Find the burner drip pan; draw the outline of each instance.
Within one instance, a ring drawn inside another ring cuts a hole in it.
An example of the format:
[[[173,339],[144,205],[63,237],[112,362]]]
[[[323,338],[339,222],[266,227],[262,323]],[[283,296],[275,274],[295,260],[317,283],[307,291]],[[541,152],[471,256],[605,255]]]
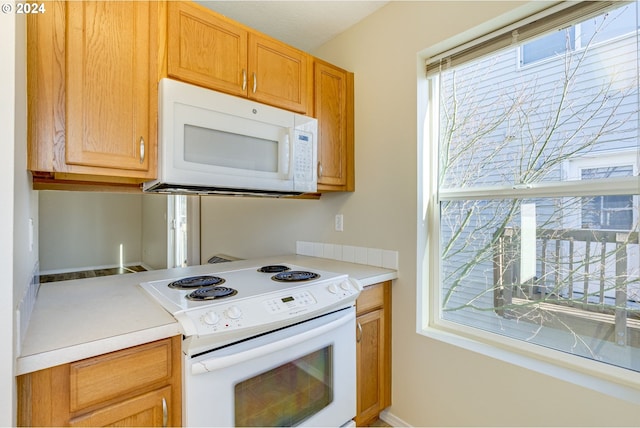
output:
[[[188,294],[186,298],[193,301],[204,301],[217,299],[226,297],[230,297],[237,294],[237,290],[227,287],[212,286],[214,287],[207,287],[199,288]]]
[[[198,289],[198,288],[215,286],[223,284],[226,281],[222,278],[214,276],[195,276],[193,277],[189,277],[174,281],[169,284],[168,283],[168,287],[174,289],[183,290]]]
[[[303,271],[288,271],[279,273],[271,277],[272,280],[282,282],[297,282],[313,280],[318,278],[321,276],[318,274],[313,272]]]

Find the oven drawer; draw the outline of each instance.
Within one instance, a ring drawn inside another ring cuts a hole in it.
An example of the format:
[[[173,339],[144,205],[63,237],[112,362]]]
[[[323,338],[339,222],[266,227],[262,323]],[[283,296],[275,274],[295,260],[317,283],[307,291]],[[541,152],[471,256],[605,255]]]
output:
[[[70,364],[70,410],[74,412],[127,394],[134,391],[144,389],[149,386],[158,383],[166,383],[171,377],[172,372],[171,361],[171,341],[165,340],[119,351],[84,360]]]

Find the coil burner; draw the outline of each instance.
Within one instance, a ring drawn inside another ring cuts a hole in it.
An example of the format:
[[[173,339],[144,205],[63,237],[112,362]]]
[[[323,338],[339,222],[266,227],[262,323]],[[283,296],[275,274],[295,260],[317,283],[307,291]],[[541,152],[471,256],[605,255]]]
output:
[[[217,299],[234,296],[238,291],[232,288],[226,287],[212,286],[214,287],[207,287],[199,288],[188,294],[186,298],[193,301],[205,301]]]
[[[168,284],[169,288],[181,290],[188,290],[220,285],[226,281],[224,279],[219,277],[213,276],[195,276],[193,277],[189,277],[174,281]]]
[[[285,271],[277,274],[271,277],[272,280],[282,282],[296,282],[307,281],[316,279],[320,277],[320,275],[316,273],[307,271]]]
[[[277,273],[289,271],[291,269],[287,266],[283,265],[268,265],[262,267],[258,269],[258,272],[269,273]]]

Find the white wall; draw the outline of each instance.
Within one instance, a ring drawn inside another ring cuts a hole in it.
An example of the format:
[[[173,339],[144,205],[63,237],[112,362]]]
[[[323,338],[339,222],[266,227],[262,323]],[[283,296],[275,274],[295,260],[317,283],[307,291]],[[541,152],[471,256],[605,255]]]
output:
[[[211,196],[201,197],[201,259],[203,263],[212,256],[220,253],[241,258],[247,258],[296,253],[296,240],[347,244],[355,235],[355,231],[361,228],[361,220],[346,213],[345,208],[356,194],[328,194],[322,196],[320,200]],[[339,213],[344,213],[344,232],[334,232],[334,216]]]
[[[141,220],[142,242],[142,263],[152,269],[162,269],[167,268],[167,196],[155,194],[146,194],[142,196],[142,215]]]
[[[14,335],[13,326],[13,298],[14,294],[13,277],[13,233],[14,203],[13,198],[15,130],[14,91],[13,86],[15,79],[14,71],[15,43],[15,19],[11,17],[1,17],[0,22],[0,52],[7,61],[0,70],[0,93],[4,94],[0,99],[0,128],[4,129],[1,142],[2,156],[0,156],[0,193],[4,200],[0,207],[0,224],[6,225],[2,229],[3,238],[0,242],[0,270],[2,277],[0,284],[4,298],[0,300],[0,343],[0,365],[3,369],[0,372],[0,424],[4,426],[14,425],[13,413],[14,391],[15,382],[13,376],[14,354],[13,339]]]
[[[30,173],[26,170],[27,158],[27,110],[26,87],[26,21],[20,16],[17,20],[16,35],[15,115],[14,190],[13,252],[14,284],[14,309],[21,302],[28,288],[37,272],[39,247],[38,242],[38,192],[31,190],[32,184]]]
[[[117,266],[120,262],[120,245],[123,245],[123,260],[125,265],[142,262],[142,196],[138,194],[127,194],[92,192],[59,191],[40,191],[39,199],[40,209],[40,270],[44,272],[62,270],[66,271],[88,267],[109,266]]]
[[[454,47],[447,40],[460,34],[459,41],[472,34],[478,35],[523,16],[525,3],[513,2],[455,1],[394,1],[313,53],[355,72],[355,118],[357,191],[341,208],[354,225],[347,237],[351,243],[400,250],[400,277],[393,285],[393,403],[390,414],[413,426],[609,426],[638,425],[640,406],[543,374],[509,364],[416,334],[417,268],[418,223],[417,192],[417,107],[418,53],[435,45]]]
[[[0,138],[0,194],[3,198],[0,208],[0,224],[4,225],[0,242],[0,270],[2,277],[0,284],[3,296],[0,306],[0,368],[0,426],[16,426],[14,365],[16,357],[20,351],[18,325],[15,321],[17,308],[32,280],[38,261],[37,232],[38,209],[36,192],[30,191],[30,179],[25,167],[26,163],[26,37],[24,16],[3,12],[0,16],[0,59],[2,63],[0,71],[0,124],[2,131]],[[30,218],[34,223],[33,245],[30,245]]]
[[[125,266],[140,263],[151,269],[164,269],[167,265],[167,199],[166,195],[63,191],[39,191],[38,195],[40,210],[40,230],[39,234],[40,246],[40,269],[42,273],[79,270],[94,267],[119,265],[119,246],[123,245],[123,259]]]

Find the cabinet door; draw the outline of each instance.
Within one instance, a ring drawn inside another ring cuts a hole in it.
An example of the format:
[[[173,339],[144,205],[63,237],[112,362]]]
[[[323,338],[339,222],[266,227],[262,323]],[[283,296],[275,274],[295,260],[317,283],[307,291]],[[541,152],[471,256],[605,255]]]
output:
[[[236,95],[246,95],[247,63],[247,31],[227,20],[213,14],[210,10],[190,2],[169,1],[168,8],[168,75],[183,81]]]
[[[180,426],[182,417],[181,358],[181,336],[169,338],[22,375],[17,378],[18,402],[18,426]]]
[[[168,426],[169,416],[168,412],[171,407],[171,387],[167,386],[158,390],[137,396],[132,398],[73,419],[70,422],[70,426],[97,426],[101,427],[105,426],[128,427],[138,426],[139,427],[164,427]]]
[[[354,191],[353,168],[353,95],[352,74],[346,71],[316,59],[314,66],[314,99],[315,116],[318,120],[318,183],[321,190]]]
[[[357,358],[357,408],[356,425],[365,425],[376,418],[383,407],[385,373],[384,369],[385,359],[385,341],[384,312],[381,308],[361,316],[357,317],[357,330],[356,334],[357,342],[356,352]]]
[[[302,113],[307,113],[311,90],[310,61],[309,55],[276,40],[250,33],[249,37],[248,58],[250,74],[249,78],[248,97],[267,104]]]
[[[155,104],[150,79],[156,75],[150,72],[150,63],[157,61],[151,50],[151,27],[156,28],[155,17],[151,12],[153,2],[120,2],[66,2],[67,11],[66,52],[67,69],[66,86],[66,164],[137,171],[129,176],[147,177],[155,175],[155,171],[150,171],[152,150],[150,145],[155,145],[155,133],[151,131],[155,123],[155,110],[151,106]]]

